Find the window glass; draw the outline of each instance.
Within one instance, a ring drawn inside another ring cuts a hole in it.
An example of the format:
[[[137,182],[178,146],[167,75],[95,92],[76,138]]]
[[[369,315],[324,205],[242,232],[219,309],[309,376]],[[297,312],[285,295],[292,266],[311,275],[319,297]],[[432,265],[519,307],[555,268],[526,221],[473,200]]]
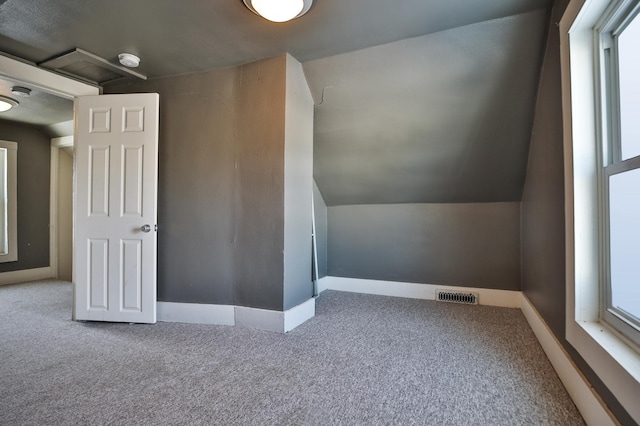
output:
[[[609,183],[610,248],[611,305],[615,308],[621,309],[640,320],[640,169],[635,169],[622,173],[611,175]]]
[[[620,97],[621,154],[624,160],[640,155],[640,31],[640,20],[638,16],[623,30],[618,39],[618,50]]]

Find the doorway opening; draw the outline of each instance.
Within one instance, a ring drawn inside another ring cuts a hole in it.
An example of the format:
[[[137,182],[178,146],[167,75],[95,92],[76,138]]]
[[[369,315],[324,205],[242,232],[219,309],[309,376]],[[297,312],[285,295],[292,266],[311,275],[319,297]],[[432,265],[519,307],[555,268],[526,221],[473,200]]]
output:
[[[73,135],[73,105],[77,97],[87,95],[99,95],[100,88],[67,78],[0,54],[0,79],[8,81],[8,84],[17,84],[32,88],[37,92],[41,93],[49,99],[60,99],[60,103],[71,109],[70,116],[67,120],[70,131],[67,135]],[[49,250],[49,264],[45,267],[17,268],[0,273],[0,284],[7,284],[59,277],[59,260],[63,260],[58,252],[60,242],[70,241],[72,237],[70,231],[62,238],[58,238],[58,231],[66,226],[57,224],[58,214],[58,206],[64,203],[58,199],[57,188],[51,188],[50,193]],[[68,181],[69,173],[69,163],[74,164],[67,152],[63,154],[67,157],[61,157],[61,150],[73,144],[73,136],[69,136],[64,144],[68,146],[57,146],[51,148],[52,158],[56,160],[56,164],[51,167],[50,180],[51,185],[58,183],[59,178],[63,181]],[[34,116],[34,111],[28,112],[26,106],[29,102],[34,101],[35,106],[35,97],[31,96],[30,100],[23,100],[24,110],[15,109],[17,113]],[[58,173],[60,158],[63,158],[64,170],[62,174]],[[64,279],[70,279],[68,271],[69,266],[64,266]],[[73,193],[67,185],[65,189],[67,198]],[[63,214],[68,229],[69,218]],[[71,202],[63,202],[71,209]],[[11,118],[6,116],[7,121]]]

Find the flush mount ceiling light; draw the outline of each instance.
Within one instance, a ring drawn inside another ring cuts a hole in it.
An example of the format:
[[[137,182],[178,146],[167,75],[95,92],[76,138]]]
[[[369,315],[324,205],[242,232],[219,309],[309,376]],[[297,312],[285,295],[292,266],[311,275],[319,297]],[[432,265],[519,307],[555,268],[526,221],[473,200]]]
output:
[[[128,53],[122,53],[118,55],[119,63],[126,67],[133,68],[138,67],[140,63],[140,58],[135,55]]]
[[[0,112],[4,112],[9,110],[15,106],[19,104],[16,100],[3,96],[0,95]]]
[[[313,0],[243,0],[244,3],[250,10],[268,20],[275,22],[285,22],[299,17],[308,12],[312,5]]]

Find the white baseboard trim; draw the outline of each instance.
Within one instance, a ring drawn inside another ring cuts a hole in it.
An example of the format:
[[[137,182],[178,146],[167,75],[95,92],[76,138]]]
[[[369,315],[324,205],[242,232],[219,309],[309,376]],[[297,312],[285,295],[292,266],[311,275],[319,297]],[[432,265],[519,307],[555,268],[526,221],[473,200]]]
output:
[[[312,298],[295,307],[285,311],[284,320],[284,333],[288,332],[294,329],[308,320],[315,316],[315,298]]]
[[[318,283],[318,291],[333,290],[390,296],[431,300],[435,300],[435,290],[449,290],[468,291],[478,293],[479,299],[479,304],[493,306],[515,308],[520,308],[521,292],[517,291],[488,289],[426,284],[386,281],[350,278],[328,276],[320,279]]]
[[[609,425],[617,425],[618,423],[599,396],[593,390],[590,384],[582,374],[545,322],[526,296],[522,295],[521,309],[530,326],[567,391],[587,424],[600,426]]]
[[[284,333],[284,312],[249,307],[235,306],[235,324],[239,326],[252,328],[275,332]]]
[[[237,306],[235,308],[235,322],[237,326],[241,326],[281,333],[285,333],[292,330],[306,321],[315,316],[315,299],[308,299],[308,300],[284,312],[254,308]]]
[[[6,272],[0,273],[0,285],[14,284],[18,283],[48,279],[55,278],[55,274],[52,267],[48,266],[48,267],[37,268],[15,271]]]
[[[271,310],[229,305],[216,305],[189,303],[157,302],[157,320],[163,322],[173,322],[238,326],[253,328],[282,333],[290,331],[315,316],[315,299],[310,299],[297,306],[284,312]]]
[[[229,325],[235,325],[234,314],[234,306],[230,305],[197,304],[191,303],[157,302],[157,320],[164,322],[174,322],[204,324]]]

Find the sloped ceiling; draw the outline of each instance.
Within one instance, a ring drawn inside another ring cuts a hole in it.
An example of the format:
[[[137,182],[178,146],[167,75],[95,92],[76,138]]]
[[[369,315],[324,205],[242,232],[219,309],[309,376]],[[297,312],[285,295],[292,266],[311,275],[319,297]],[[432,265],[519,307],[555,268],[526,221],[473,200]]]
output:
[[[151,78],[233,66],[288,52],[302,62],[316,101],[314,175],[328,205],[386,203],[519,201],[523,182],[547,14],[553,0],[317,0],[308,14],[284,25],[267,22],[246,9],[241,0],[56,0],[0,0],[0,51],[37,64],[78,47],[115,63],[118,52],[131,52],[143,58],[138,70]]]
[[[314,150],[314,173],[316,181],[328,205],[362,204],[520,201],[523,187],[547,14],[542,10],[480,23],[305,63],[304,69],[316,102]]]
[[[247,9],[241,0],[55,0],[0,0],[0,50],[37,63],[78,47],[107,59],[114,60],[120,52],[134,53],[142,58],[139,71],[150,77],[164,76],[232,66],[288,52],[302,62],[462,26],[548,7],[552,0],[316,0],[310,12],[299,19],[283,24],[275,24],[258,17]]]

